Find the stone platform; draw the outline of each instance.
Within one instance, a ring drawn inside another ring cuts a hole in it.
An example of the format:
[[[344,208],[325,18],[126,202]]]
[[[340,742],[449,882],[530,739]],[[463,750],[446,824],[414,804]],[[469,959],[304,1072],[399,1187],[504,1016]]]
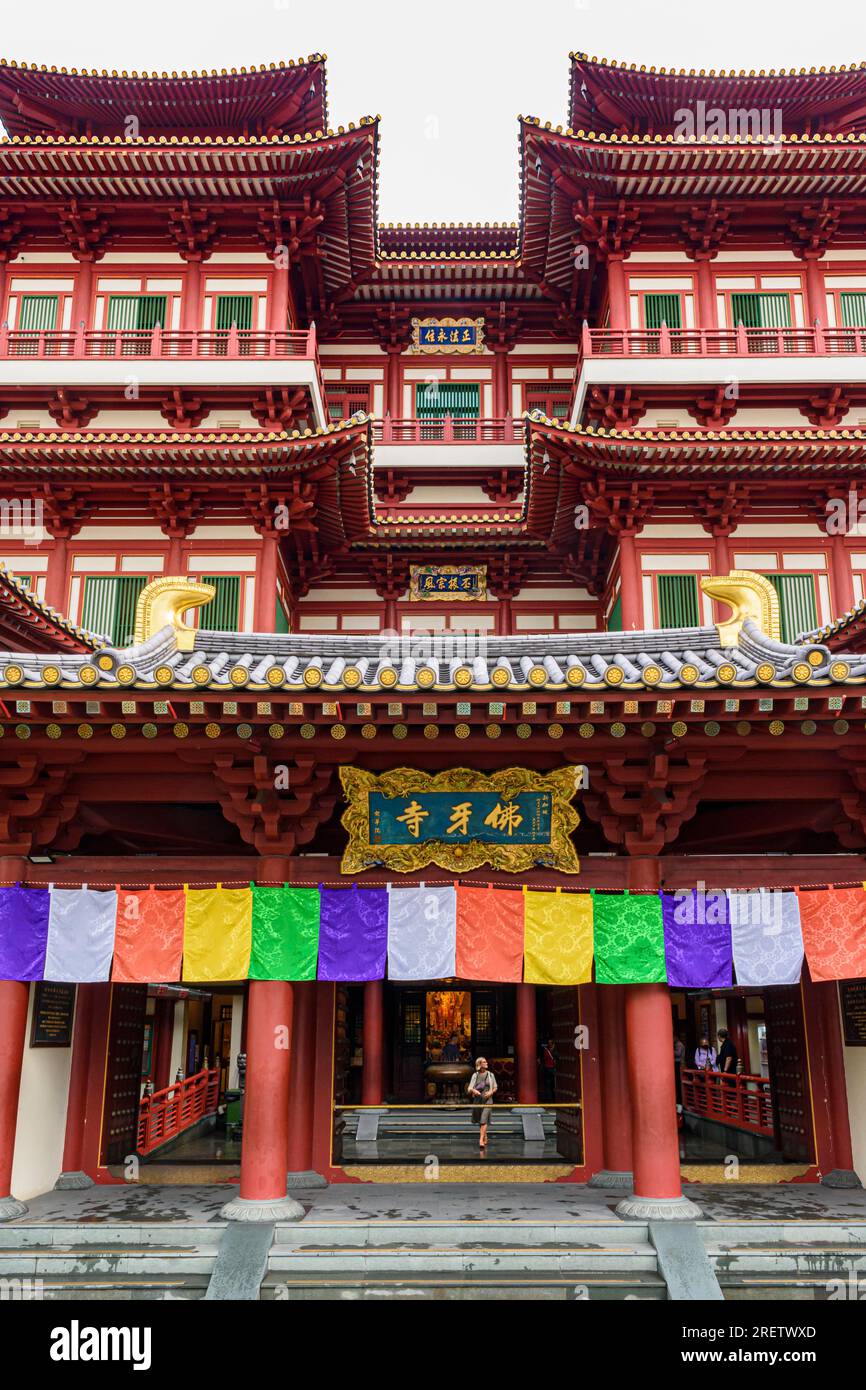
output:
[[[665,1299],[670,1296],[648,1222],[622,1220],[614,1210],[623,1193],[568,1183],[422,1183],[335,1184],[325,1190],[293,1190],[305,1210],[302,1220],[274,1225],[259,1292],[260,1299],[468,1299],[480,1296],[504,1300]],[[228,1183],[205,1186],[109,1186],[49,1193],[30,1201],[27,1215],[0,1227],[0,1278],[27,1280],[34,1297],[70,1299],[192,1299],[205,1297],[229,1226],[218,1214],[237,1189]],[[695,1226],[724,1298],[823,1299],[842,1296],[840,1286],[866,1276],[866,1192],[799,1184],[764,1186],[688,1184],[685,1191],[703,1212]]]

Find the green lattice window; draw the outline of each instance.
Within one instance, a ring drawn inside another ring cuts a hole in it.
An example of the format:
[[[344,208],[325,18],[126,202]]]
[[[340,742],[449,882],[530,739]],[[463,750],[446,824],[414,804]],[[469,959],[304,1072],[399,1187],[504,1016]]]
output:
[[[214,586],[216,593],[214,600],[200,610],[201,615],[199,625],[202,630],[235,632],[239,630],[240,609],[240,576],[223,576],[201,575],[201,582]]]
[[[480,412],[480,386],[476,384],[436,380],[417,384],[415,398],[416,417],[420,419],[441,418],[448,415],[455,419],[478,419]]]
[[[744,292],[731,294],[732,327],[737,328],[741,323],[746,329],[755,328],[791,328],[791,312],[789,295],[783,292],[775,293]]]
[[[134,636],[136,603],[140,593],[148,581],[145,576],[92,576],[85,579],[81,622],[83,627],[92,632],[109,637],[114,646],[123,647],[131,645]]]
[[[21,297],[18,328],[22,332],[54,331],[57,324],[58,298],[57,294],[23,294]]]
[[[842,291],[840,295],[840,304],[842,327],[866,328],[866,291]]]
[[[818,626],[818,621],[814,579],[811,574],[789,574],[771,573],[766,575],[779,596],[781,636],[783,642],[791,643],[802,633],[813,630]]]
[[[155,294],[113,294],[109,296],[107,316],[107,330],[111,332],[126,331],[151,331],[158,325],[162,328],[166,328],[167,296]]]
[[[621,595],[618,595],[609,615],[607,626],[607,631],[622,631],[622,602]]]
[[[657,577],[659,624],[662,628],[688,628],[700,626],[697,577],[692,574],[664,574]]]
[[[252,329],[253,309],[253,296],[249,294],[228,294],[216,296],[216,314],[215,327],[217,331],[228,331],[234,326],[240,331],[248,331]]]
[[[652,331],[661,329],[663,323],[669,329],[680,329],[682,325],[680,296],[676,293],[668,293],[652,292],[644,295],[644,314],[645,328]]]

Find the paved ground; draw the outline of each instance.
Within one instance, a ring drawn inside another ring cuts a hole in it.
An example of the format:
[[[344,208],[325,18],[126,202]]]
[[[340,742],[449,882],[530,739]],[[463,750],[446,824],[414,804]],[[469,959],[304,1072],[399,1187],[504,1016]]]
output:
[[[414,1184],[336,1184],[324,1190],[295,1193],[307,1211],[305,1219],[338,1223],[406,1220],[456,1222],[498,1221],[539,1223],[616,1220],[614,1210],[620,1194],[568,1183],[486,1184],[421,1182]],[[219,1221],[220,1206],[237,1190],[230,1185],[157,1187],[129,1185],[47,1193],[30,1201],[28,1215],[10,1226],[55,1222],[75,1224],[173,1222],[192,1225]],[[718,1222],[748,1221],[801,1222],[866,1220],[866,1190],[837,1191],[808,1184],[751,1185],[731,1183],[717,1185],[687,1184],[688,1195],[702,1207],[705,1219]]]

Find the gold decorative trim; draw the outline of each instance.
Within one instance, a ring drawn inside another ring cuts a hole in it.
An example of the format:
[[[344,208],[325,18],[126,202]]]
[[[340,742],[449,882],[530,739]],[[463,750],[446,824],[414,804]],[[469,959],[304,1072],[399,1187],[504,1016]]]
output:
[[[574,1171],[574,1164],[548,1164],[526,1165],[491,1164],[486,1161],[473,1164],[439,1164],[439,1182],[478,1183],[533,1183],[548,1182],[569,1177]],[[423,1165],[345,1165],[343,1170],[347,1175],[368,1183],[408,1183],[417,1184],[424,1179]]]
[[[449,317],[433,317],[421,318],[413,317],[411,321],[412,337],[409,352],[415,354],[457,354],[462,355],[483,353],[485,349],[484,340],[485,321],[483,316],[478,318],[463,316],[459,318]],[[448,334],[448,330],[475,329],[475,341],[470,343],[461,343],[447,342],[431,344],[420,344],[421,328],[440,328]]]
[[[540,864],[565,873],[579,873],[579,862],[570,837],[579,824],[579,815],[571,803],[583,784],[583,766],[566,766],[545,774],[514,766],[486,774],[462,767],[433,774],[405,767],[377,775],[354,765],[340,768],[341,783],[348,805],[341,822],[349,836],[340,871],[348,875],[379,865],[405,874],[432,864],[451,870],[467,871],[489,864],[493,869],[518,874]],[[433,840],[415,844],[375,845],[370,844],[369,793],[376,791],[388,797],[404,798],[418,792],[446,792],[492,791],[508,801],[520,793],[545,793],[551,796],[551,830],[549,844],[490,844],[469,840],[459,844]]]
[[[778,596],[774,587],[764,576],[748,570],[731,570],[726,577],[718,576],[705,577],[700,580],[701,590],[710,597],[729,606],[733,610],[730,619],[716,624],[721,647],[734,647],[738,645],[740,632],[746,619],[751,619],[766,636],[781,642],[780,610]]]
[[[142,644],[168,626],[173,630],[178,651],[189,652],[194,651],[196,632],[182,621],[181,615],[190,609],[210,603],[216,595],[215,587],[181,576],[163,576],[146,585],[139,595],[136,606],[134,641],[136,645]]]
[[[410,580],[409,597],[411,601],[445,601],[482,602],[487,600],[487,565],[427,564],[429,565],[410,565]],[[438,591],[422,591],[421,582],[423,575],[432,573],[438,575],[460,577],[472,574],[477,580],[476,592],[464,592],[457,589]]]

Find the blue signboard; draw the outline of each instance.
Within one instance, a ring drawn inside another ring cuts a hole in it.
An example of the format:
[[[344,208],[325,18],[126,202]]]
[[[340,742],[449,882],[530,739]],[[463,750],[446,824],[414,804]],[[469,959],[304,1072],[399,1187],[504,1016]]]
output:
[[[509,799],[493,791],[430,792],[421,790],[404,797],[389,797],[378,791],[369,791],[369,844],[374,845],[405,845],[436,841],[451,843],[470,841],[491,844],[549,844],[551,837],[552,798],[549,792],[521,792]]]

